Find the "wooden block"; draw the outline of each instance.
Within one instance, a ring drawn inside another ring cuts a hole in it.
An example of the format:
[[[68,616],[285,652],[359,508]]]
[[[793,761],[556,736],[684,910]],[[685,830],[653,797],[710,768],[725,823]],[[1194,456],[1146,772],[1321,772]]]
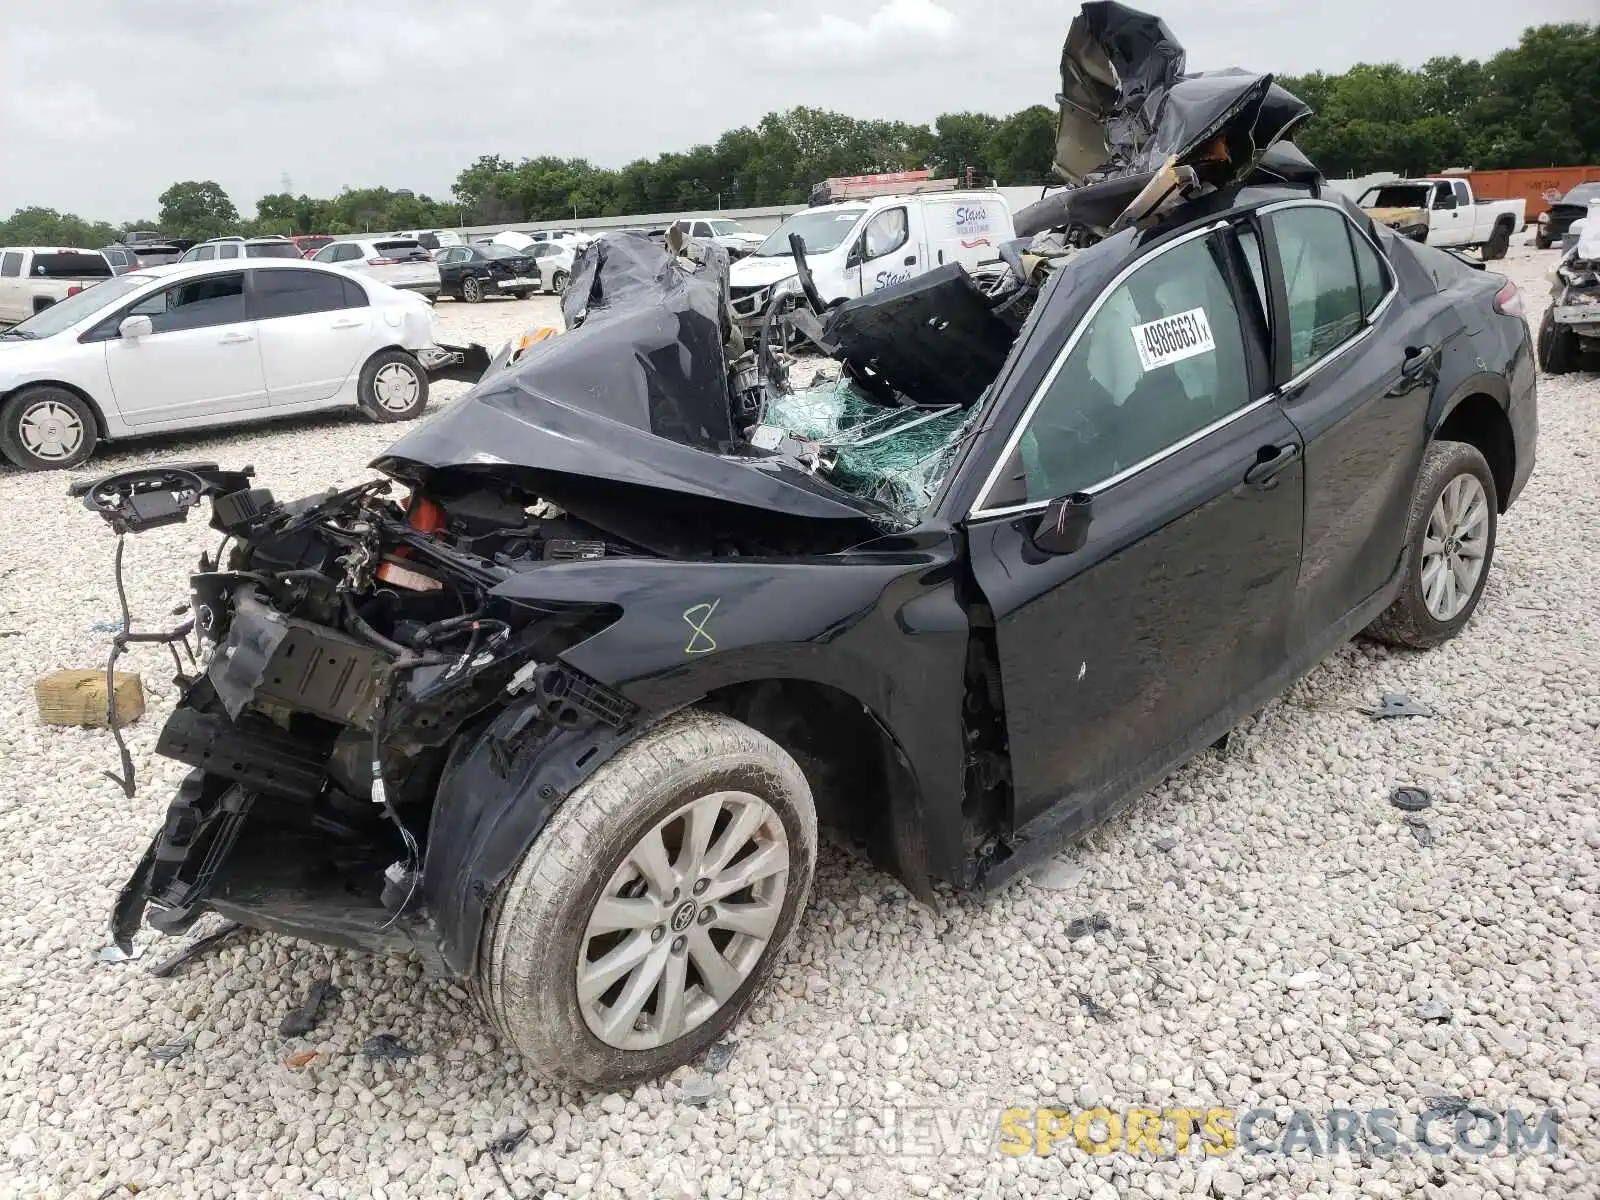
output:
[[[106,674],[104,670],[67,669],[55,672],[36,681],[35,690],[40,717],[46,724],[69,725],[108,728],[107,711]],[[114,672],[117,718],[119,726],[125,726],[139,719],[144,713],[145,701],[139,675],[131,672]]]

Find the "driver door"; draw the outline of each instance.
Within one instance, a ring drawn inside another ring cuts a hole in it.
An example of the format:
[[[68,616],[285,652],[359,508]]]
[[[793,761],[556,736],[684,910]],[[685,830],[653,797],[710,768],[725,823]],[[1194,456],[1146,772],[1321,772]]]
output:
[[[993,613],[1013,774],[1014,826],[1019,842],[1068,834],[1101,818],[1112,805],[1220,734],[1275,691],[1289,658],[1289,627],[1301,554],[1304,496],[1302,442],[1272,393],[1260,306],[1230,233],[1201,231],[1162,246],[1094,303],[1070,335],[991,472],[968,523],[972,569]],[[1092,504],[1085,542],[1066,553],[1042,553],[1033,536],[1052,501],[1075,493]]]

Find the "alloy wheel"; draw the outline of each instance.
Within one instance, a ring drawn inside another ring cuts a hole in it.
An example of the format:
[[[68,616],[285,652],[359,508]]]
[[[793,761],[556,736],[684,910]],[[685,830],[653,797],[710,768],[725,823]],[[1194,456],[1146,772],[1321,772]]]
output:
[[[1421,563],[1421,586],[1423,599],[1430,615],[1439,622],[1449,622],[1462,612],[1475,593],[1483,573],[1488,547],[1489,519],[1488,498],[1476,474],[1465,473],[1455,476],[1443,489],[1431,512],[1424,535]]]
[[[402,413],[410,409],[416,402],[421,384],[415,371],[403,363],[391,362],[380,368],[374,378],[374,392],[379,405],[389,412]]]
[[[580,943],[576,967],[577,1000],[588,1029],[603,1042],[621,1050],[650,1050],[677,1039],[709,1019],[733,998],[754,970],[776,929],[785,900],[790,864],[789,840],[777,811],[759,796],[730,790],[703,796],[680,806],[646,832],[630,850],[599,894]]]
[[[480,286],[477,279],[469,277],[463,283],[463,298],[466,302],[475,303],[481,300],[482,294]]]
[[[18,430],[19,440],[26,451],[40,461],[54,462],[68,460],[81,446],[85,432],[81,419],[69,406],[53,401],[43,400],[24,409],[19,418]]]

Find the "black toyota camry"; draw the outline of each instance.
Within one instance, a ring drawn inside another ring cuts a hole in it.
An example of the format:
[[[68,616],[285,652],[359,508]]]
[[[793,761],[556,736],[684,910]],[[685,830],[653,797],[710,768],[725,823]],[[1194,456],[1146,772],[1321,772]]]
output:
[[[204,497],[229,549],[193,574],[190,621],[151,638],[201,642],[158,750],[193,767],[115,908],[114,930],[125,945],[142,921],[176,933],[207,911],[316,942],[417,954],[432,971],[465,978],[498,1030],[538,1073],[614,1085],[687,1062],[726,1030],[779,959],[806,906],[821,824],[857,840],[912,890],[1000,885],[1139,794],[1357,634],[1424,649],[1463,633],[1485,592],[1499,527],[1533,469],[1536,429],[1533,352],[1515,287],[1478,265],[1375,227],[1283,139],[1306,109],[1262,75],[1182,76],[1183,55],[1160,22],[1113,4],[1088,4],[1069,37],[1058,168],[1072,189],[1017,217],[1030,233],[973,276],[954,264],[834,308],[796,303],[748,346],[728,313],[725,255],[690,264],[634,234],[602,237],[581,255],[563,304],[567,328],[510,345],[468,396],[389,448],[368,484],[286,502],[242,471],[191,464],[108,477],[78,490],[121,534],[180,519]],[[819,378],[797,387],[778,347],[809,340],[831,359]],[[1133,98],[1094,80],[1137,81]]]

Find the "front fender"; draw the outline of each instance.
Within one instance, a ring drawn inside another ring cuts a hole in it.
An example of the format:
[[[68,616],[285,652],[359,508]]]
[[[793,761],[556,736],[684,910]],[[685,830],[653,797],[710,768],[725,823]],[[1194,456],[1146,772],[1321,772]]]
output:
[[[440,928],[443,956],[453,971],[470,972],[488,903],[568,794],[648,725],[727,686],[760,680],[795,679],[833,686],[858,700],[886,730],[903,755],[915,792],[915,823],[924,837],[929,873],[958,880],[963,874],[962,814],[964,751],[962,716],[968,631],[965,612],[955,597],[954,536],[948,530],[929,539],[899,538],[894,552],[848,554],[808,560],[715,560],[607,559],[550,564],[516,575],[493,590],[502,603],[602,603],[622,609],[619,619],[560,655],[564,665],[630,700],[638,715],[621,729],[597,721],[573,728],[541,726],[530,705],[514,704],[453,752],[438,789],[424,875],[424,894]]]

